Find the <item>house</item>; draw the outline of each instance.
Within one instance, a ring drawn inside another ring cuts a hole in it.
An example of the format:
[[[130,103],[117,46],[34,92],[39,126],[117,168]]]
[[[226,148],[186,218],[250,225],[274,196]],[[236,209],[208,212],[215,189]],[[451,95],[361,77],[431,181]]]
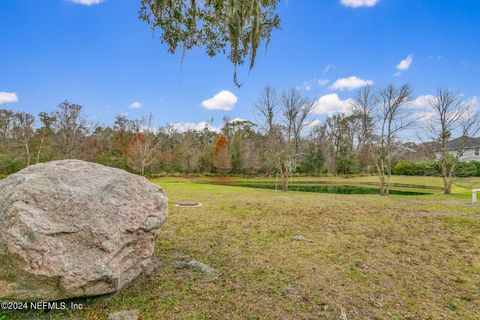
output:
[[[475,138],[471,137],[462,137],[449,141],[447,144],[448,151],[450,154],[457,155],[458,151],[463,149],[463,153],[462,151],[458,158],[461,162],[475,161],[480,161],[480,137]],[[435,152],[436,158],[439,159],[441,154],[441,152],[438,148]]]

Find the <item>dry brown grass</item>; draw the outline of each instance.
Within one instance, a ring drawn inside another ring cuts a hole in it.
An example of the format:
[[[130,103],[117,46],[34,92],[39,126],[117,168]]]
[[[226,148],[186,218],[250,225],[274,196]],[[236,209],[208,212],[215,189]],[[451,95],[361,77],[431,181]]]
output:
[[[139,309],[144,319],[340,319],[342,308],[349,319],[480,319],[480,231],[479,208],[474,207],[464,198],[436,195],[410,197],[392,196],[385,198],[373,195],[337,195],[306,193],[288,193],[244,188],[176,183],[164,185],[171,204],[180,201],[201,201],[203,207],[189,208],[170,206],[170,215],[158,240],[156,258],[162,261],[162,266],[155,274],[116,294],[83,301],[89,309],[84,311],[54,312],[45,315],[33,314],[44,318],[104,319],[111,312],[126,309]],[[216,269],[221,277],[213,278],[192,270],[177,268],[176,261],[186,257],[200,261]],[[309,238],[309,242],[295,241],[291,238],[297,234]],[[15,318],[30,317],[29,313],[17,313],[6,315]],[[296,294],[285,294],[287,287]]]

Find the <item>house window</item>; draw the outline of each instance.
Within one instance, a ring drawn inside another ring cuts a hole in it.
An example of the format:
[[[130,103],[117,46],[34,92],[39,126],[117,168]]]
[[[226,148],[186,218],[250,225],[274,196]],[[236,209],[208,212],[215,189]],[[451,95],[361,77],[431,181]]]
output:
[[[480,155],[480,147],[476,147],[478,148],[475,148],[475,154],[476,156]]]

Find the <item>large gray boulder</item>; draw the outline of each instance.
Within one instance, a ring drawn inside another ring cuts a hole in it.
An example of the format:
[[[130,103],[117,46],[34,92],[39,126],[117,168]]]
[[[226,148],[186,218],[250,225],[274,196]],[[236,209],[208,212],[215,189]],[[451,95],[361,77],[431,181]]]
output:
[[[142,177],[117,169],[78,160],[64,160],[31,166],[0,181],[0,299],[27,300],[54,300],[111,293],[123,288],[146,269],[154,252],[155,240],[167,215],[167,200],[162,189]]]

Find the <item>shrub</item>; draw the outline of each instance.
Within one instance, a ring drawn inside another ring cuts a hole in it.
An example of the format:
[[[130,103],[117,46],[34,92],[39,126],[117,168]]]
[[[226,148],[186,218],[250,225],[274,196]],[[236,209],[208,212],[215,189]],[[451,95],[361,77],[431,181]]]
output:
[[[12,173],[16,172],[22,169],[24,166],[21,160],[17,159],[12,159],[14,160],[7,159],[4,155],[0,154],[0,175],[8,175]]]
[[[480,162],[478,161],[471,161],[469,162],[461,162],[457,164],[456,175],[457,176],[461,177],[480,176]]]
[[[392,173],[395,175],[406,175],[429,176],[440,176],[441,174],[440,165],[439,167],[438,161],[432,160],[423,161],[419,162],[414,162],[403,160],[399,160],[393,168]],[[455,176],[462,177],[480,176],[480,161],[471,161],[469,162],[458,162],[456,165]]]
[[[440,174],[440,170],[438,164],[438,162],[434,160],[430,160],[418,162],[407,161],[405,160],[401,160],[393,167],[392,172],[395,175],[406,175],[429,176],[434,176]]]

